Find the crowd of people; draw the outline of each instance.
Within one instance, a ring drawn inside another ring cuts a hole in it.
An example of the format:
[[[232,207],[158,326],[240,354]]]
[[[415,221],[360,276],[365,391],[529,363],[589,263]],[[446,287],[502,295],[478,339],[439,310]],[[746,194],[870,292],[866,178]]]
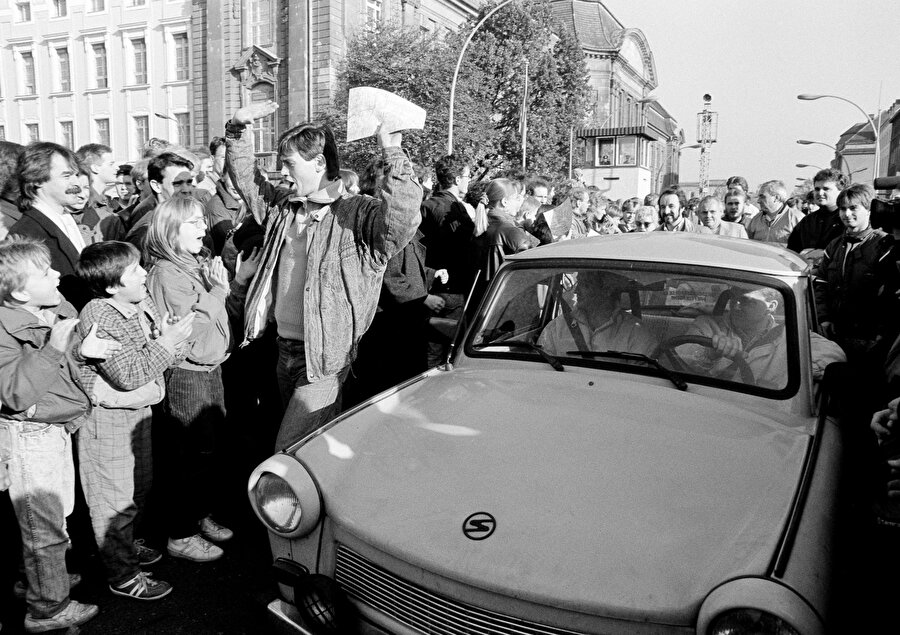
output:
[[[594,186],[522,173],[476,174],[477,165],[457,155],[442,156],[433,166],[414,166],[402,149],[400,133],[377,132],[380,154],[358,175],[342,168],[331,129],[310,122],[293,127],[278,140],[281,180],[259,171],[249,127],[278,108],[269,101],[240,109],[201,153],[153,138],[135,163],[119,165],[112,147],[91,143],[74,152],[52,142],[0,143],[0,405],[0,489],[8,489],[22,544],[18,592],[26,601],[25,631],[40,632],[83,624],[99,610],[69,598],[79,574],[66,572],[67,522],[80,487],[111,593],[139,600],[163,599],[173,587],[144,570],[163,556],[142,539],[141,528],[150,488],[161,491],[168,555],[201,563],[219,559],[232,531],[215,520],[223,429],[230,417],[261,420],[271,413],[280,425],[248,431],[250,454],[283,449],[316,430],[343,410],[444,361],[467,302],[478,298],[508,255],[561,240],[634,232],[693,232],[769,243],[792,250],[810,263],[819,279],[815,301],[823,334],[842,348],[847,360],[839,377],[860,387],[850,419],[868,411],[876,437],[888,445],[896,433],[897,406],[897,377],[900,372],[897,230],[887,222],[876,230],[869,221],[874,192],[833,169],[817,173],[810,194],[793,198],[780,180],[760,185],[753,204],[747,180],[732,176],[722,194],[689,199],[676,187],[645,196],[612,201]],[[719,357],[737,357],[754,333],[731,327],[714,340]],[[877,512],[884,523],[900,525],[891,497],[884,497]],[[576,308],[588,323],[596,310],[586,303]],[[888,492],[900,496],[900,479],[888,477]],[[552,332],[539,344],[553,346]]]

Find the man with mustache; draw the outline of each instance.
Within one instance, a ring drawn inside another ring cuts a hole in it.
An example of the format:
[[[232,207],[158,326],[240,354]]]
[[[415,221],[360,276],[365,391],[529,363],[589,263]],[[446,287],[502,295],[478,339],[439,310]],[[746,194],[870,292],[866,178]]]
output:
[[[91,297],[85,286],[75,275],[75,267],[81,251],[85,246],[85,241],[71,213],[71,206],[78,206],[81,187],[78,178],[78,161],[74,154],[63,146],[50,142],[38,142],[27,146],[20,159],[18,167],[20,191],[19,206],[22,216],[10,229],[10,234],[30,237],[42,240],[48,248],[51,256],[51,267],[61,275],[59,291],[79,311]]]

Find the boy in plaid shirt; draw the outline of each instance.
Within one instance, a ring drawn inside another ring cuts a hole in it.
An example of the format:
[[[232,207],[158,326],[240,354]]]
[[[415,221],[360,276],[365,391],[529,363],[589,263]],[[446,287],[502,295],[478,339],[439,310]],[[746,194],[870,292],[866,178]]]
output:
[[[79,328],[87,332],[95,324],[102,337],[121,343],[121,350],[105,360],[85,364],[82,374],[83,385],[94,407],[81,429],[77,446],[83,490],[89,507],[94,532],[108,576],[109,588],[115,594],[142,600],[157,600],[171,593],[171,584],[154,579],[140,569],[139,546],[134,543],[134,524],[152,480],[151,443],[151,405],[160,402],[164,395],[163,371],[182,359],[181,344],[190,337],[194,313],[170,321],[168,314],[162,318],[147,294],[145,283],[147,273],[140,265],[140,254],[134,246],[126,242],[107,241],[87,246],[81,253],[75,272],[95,297],[81,311]],[[161,557],[158,553],[142,561],[149,565]]]

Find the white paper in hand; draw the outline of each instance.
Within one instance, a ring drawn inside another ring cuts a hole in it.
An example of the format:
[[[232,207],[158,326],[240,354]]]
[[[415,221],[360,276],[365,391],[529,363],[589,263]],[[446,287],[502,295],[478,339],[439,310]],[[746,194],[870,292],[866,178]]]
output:
[[[383,124],[389,133],[410,129],[424,129],[426,110],[391,92],[371,87],[357,87],[349,90],[347,129],[347,142],[373,136],[379,125]]]

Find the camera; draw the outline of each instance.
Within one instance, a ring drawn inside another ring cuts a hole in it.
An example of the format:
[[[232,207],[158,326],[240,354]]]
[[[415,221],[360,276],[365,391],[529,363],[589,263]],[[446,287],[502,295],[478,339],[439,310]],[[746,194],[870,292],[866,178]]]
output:
[[[900,230],[900,197],[896,196],[888,200],[877,198],[873,199],[871,205],[871,223],[873,227],[878,227],[885,231],[889,232],[896,228]],[[894,176],[890,177],[879,177],[874,180],[874,188],[876,191],[885,190],[900,190],[900,176]]]

